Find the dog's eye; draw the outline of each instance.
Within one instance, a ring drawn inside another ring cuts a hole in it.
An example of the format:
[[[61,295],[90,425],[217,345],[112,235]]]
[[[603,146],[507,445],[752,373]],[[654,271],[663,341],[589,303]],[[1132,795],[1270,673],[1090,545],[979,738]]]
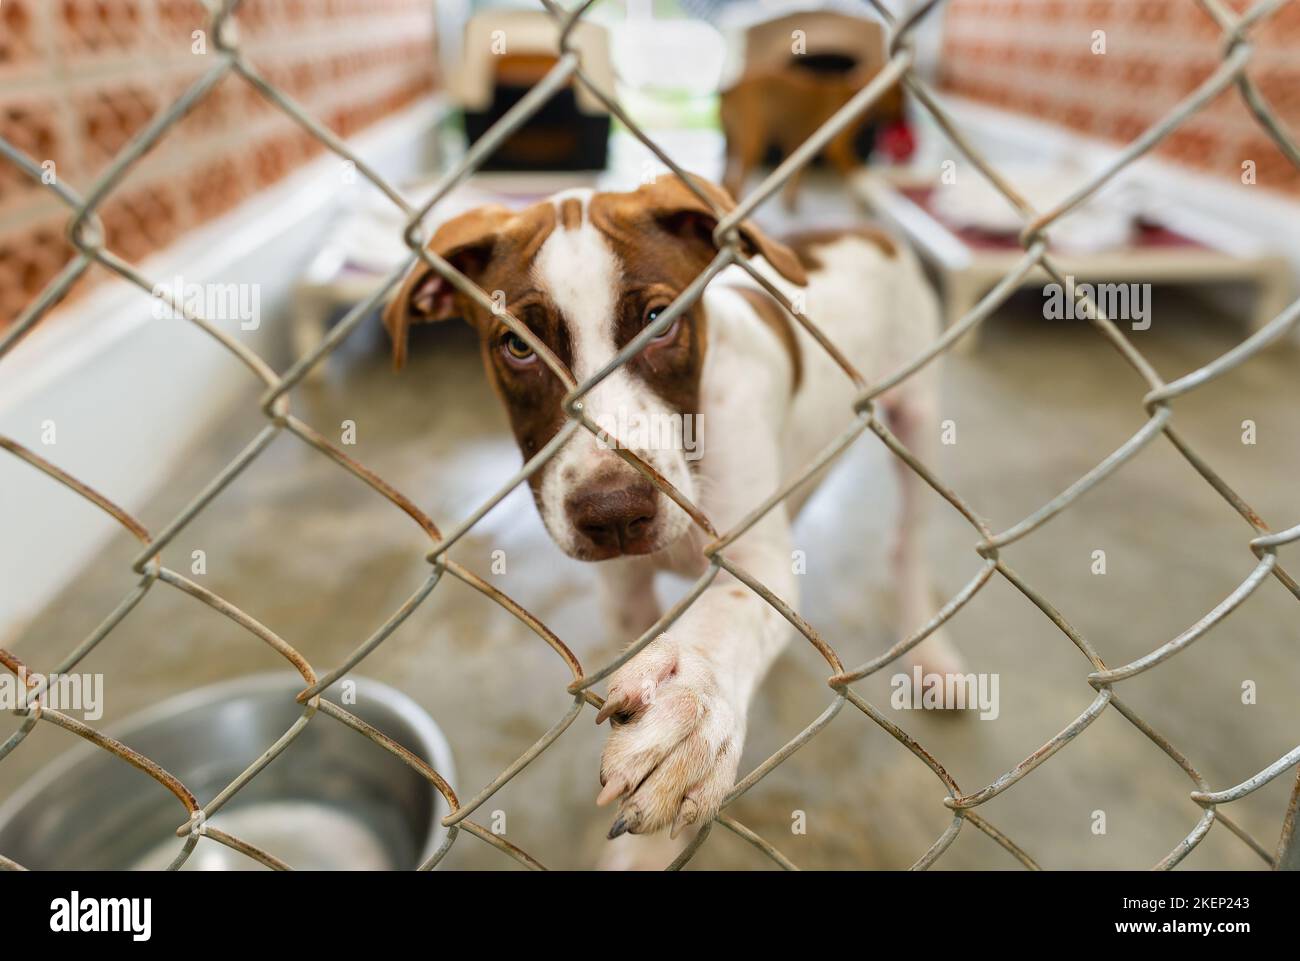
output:
[[[650,343],[662,343],[670,341],[675,338],[680,327],[681,319],[680,313],[668,328],[660,334],[650,339]],[[659,306],[647,309],[643,326],[647,327],[654,323],[659,316],[666,310],[667,306]]]
[[[531,360],[535,355],[533,349],[517,334],[509,332],[502,341],[502,347],[509,358],[519,362],[525,362]]]

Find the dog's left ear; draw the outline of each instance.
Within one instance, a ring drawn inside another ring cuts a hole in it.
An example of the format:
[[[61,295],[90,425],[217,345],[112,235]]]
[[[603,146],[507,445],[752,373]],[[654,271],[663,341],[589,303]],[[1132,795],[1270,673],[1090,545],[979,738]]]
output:
[[[642,200],[654,218],[670,232],[682,237],[703,240],[713,249],[712,235],[718,221],[713,209],[691,190],[676,175],[666,174],[637,190],[634,195]],[[792,283],[803,287],[808,281],[802,262],[790,247],[771,238],[749,219],[737,226],[745,254],[762,256],[775,270]],[[725,189],[701,178],[692,176],[693,183],[725,213],[735,208],[735,202]]]
[[[391,339],[394,367],[400,369],[405,361],[410,324],[437,321],[464,315],[467,302],[452,285],[422,260],[416,262],[384,309],[382,319]],[[502,205],[489,205],[468,212],[448,221],[437,230],[427,246],[428,250],[438,254],[476,283],[491,257],[499,236],[513,213]]]

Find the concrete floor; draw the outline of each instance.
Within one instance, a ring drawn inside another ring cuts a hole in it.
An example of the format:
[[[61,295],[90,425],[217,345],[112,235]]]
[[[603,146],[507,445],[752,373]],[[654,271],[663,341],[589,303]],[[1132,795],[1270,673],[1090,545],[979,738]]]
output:
[[[424,579],[426,539],[401,512],[296,438],[285,435],[186,530],[164,556],[181,570],[195,548],[208,555],[204,584],[272,627],[324,672],[364,638]],[[1089,638],[1110,665],[1124,663],[1182,632],[1232,591],[1253,567],[1249,528],[1162,439],[1004,557]],[[948,360],[941,417],[956,421],[958,444],[941,449],[940,473],[1000,530],[1029,514],[1108,454],[1141,426],[1143,384],[1086,324],[1043,321],[1033,297],[1016,301],[991,320],[980,351]],[[295,395],[296,414],[335,438],[344,419],[358,423],[354,456],[408,494],[446,528],[470,511],[517,467],[518,456],[465,331],[450,327],[420,332],[407,371],[391,374],[377,323],[355,335],[331,361],[327,383]],[[402,689],[429,710],[454,747],[462,798],[491,780],[565,712],[567,671],[552,651],[504,610],[450,578],[358,670]],[[730,810],[803,868],[905,868],[923,853],[948,823],[941,785],[920,762],[852,707]],[[1271,578],[1217,630],[1157,669],[1121,684],[1120,695],[1184,752],[1217,789],[1240,782],[1296,746],[1300,720],[1300,606]],[[1071,745],[980,811],[1048,868],[1147,868],[1174,847],[1200,815],[1184,773],[1116,712],[1106,712]],[[860,692],[926,746],[969,792],[993,781],[1076,717],[1092,699],[1086,659],[1021,594],[996,577],[950,626],[971,670],[1000,674],[1001,714],[996,722],[890,709],[887,670],[858,685]],[[800,609],[852,665],[891,644],[884,553],[896,500],[885,449],[868,433],[810,505],[796,531],[809,562]],[[1295,347],[1281,347],[1177,402],[1174,422],[1201,454],[1277,529],[1300,521],[1300,384]],[[259,641],[191,598],[160,584],[82,666],[107,675],[106,724],[191,687],[256,671],[281,670],[284,662]],[[593,669],[619,646],[596,628],[592,567],[564,558],[547,537],[525,492],[517,491],[477,526],[455,555],[538,614]],[[591,865],[612,815],[593,806],[602,733],[587,710],[551,748],[476,814],[506,811],[509,838],[552,868]],[[133,542],[122,536],[16,642],[16,652],[34,667],[46,666],[86,635],[127,590]],[[742,772],[775,751],[830,703],[824,661],[796,639],[765,682],[753,711]],[[1156,290],[1154,325],[1134,340],[1169,380],[1221,354],[1245,335],[1235,324],[1169,291]],[[141,517],[155,531],[251,438],[260,424],[250,383],[249,399],[189,460]],[[927,539],[936,585],[947,598],[978,570],[974,531],[935,495]],[[1276,842],[1291,775],[1229,807],[1232,815],[1270,849]],[[75,738],[43,725],[0,768],[0,798]],[[1220,825],[1183,864],[1190,868],[1260,868],[1260,860]],[[1012,868],[1016,863],[984,835],[967,828],[939,863],[942,868]],[[771,864],[735,836],[719,829],[693,862],[700,868],[765,868]],[[515,862],[466,835],[444,863],[453,868],[509,869]],[[1239,441],[1245,418],[1258,423],[1258,445]],[[1108,575],[1089,572],[1095,549],[1107,551]],[[488,574],[496,549],[506,550],[507,574]],[[1241,704],[1241,684],[1258,682],[1258,704]],[[1092,813],[1106,811],[1107,834],[1092,834]],[[806,812],[807,834],[790,831],[795,810]],[[1300,554],[1290,546],[1282,559],[1300,572]]]

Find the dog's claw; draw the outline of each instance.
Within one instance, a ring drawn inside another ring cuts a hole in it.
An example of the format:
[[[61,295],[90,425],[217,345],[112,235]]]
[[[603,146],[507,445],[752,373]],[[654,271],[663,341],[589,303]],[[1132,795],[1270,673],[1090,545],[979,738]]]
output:
[[[612,695],[603,703],[595,718],[595,722],[598,726],[617,712],[621,705],[622,699]]]
[[[642,822],[642,811],[634,805],[627,805],[620,813],[611,827],[608,838],[612,840],[628,832],[635,833]]]
[[[597,806],[604,806],[624,793],[627,788],[626,782],[622,778],[616,777],[604,785],[596,799]]]
[[[670,839],[676,839],[683,829],[695,823],[699,814],[698,804],[692,798],[686,798],[682,802],[670,830]]]

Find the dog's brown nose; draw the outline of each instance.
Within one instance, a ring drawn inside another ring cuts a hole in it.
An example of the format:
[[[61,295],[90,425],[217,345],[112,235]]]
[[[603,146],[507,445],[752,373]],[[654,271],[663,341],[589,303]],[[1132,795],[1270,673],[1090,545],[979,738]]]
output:
[[[651,548],[650,534],[657,511],[657,491],[649,480],[639,475],[632,477],[621,474],[612,474],[598,478],[579,487],[565,499],[565,507],[573,526],[595,548],[596,560],[621,554],[646,554]]]

